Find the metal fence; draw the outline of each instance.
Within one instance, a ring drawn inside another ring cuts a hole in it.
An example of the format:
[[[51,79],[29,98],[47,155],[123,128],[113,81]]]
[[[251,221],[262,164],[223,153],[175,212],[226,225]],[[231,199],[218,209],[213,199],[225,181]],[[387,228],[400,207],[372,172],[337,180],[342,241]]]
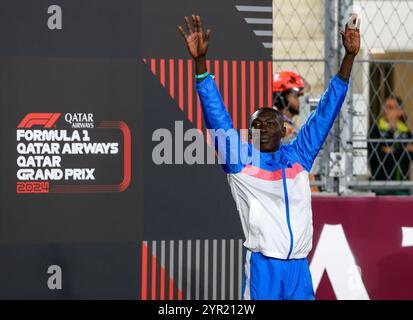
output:
[[[413,83],[413,1],[337,0],[330,1],[324,0],[311,1],[307,0],[273,1],[274,40],[273,53],[274,71],[291,70],[300,74],[310,86],[302,100],[300,114],[296,120],[299,124],[303,123],[313,109],[315,103],[339,68],[344,52],[339,31],[344,29],[344,24],[352,12],[358,13],[362,20],[361,30],[362,48],[357,58],[353,71],[350,88],[340,116],[330,134],[324,147],[317,160],[313,170],[315,180],[313,184],[321,191],[345,193],[351,193],[355,191],[373,191],[380,194],[410,194],[413,187],[412,175],[413,141],[411,133],[413,126],[413,90],[410,84]]]

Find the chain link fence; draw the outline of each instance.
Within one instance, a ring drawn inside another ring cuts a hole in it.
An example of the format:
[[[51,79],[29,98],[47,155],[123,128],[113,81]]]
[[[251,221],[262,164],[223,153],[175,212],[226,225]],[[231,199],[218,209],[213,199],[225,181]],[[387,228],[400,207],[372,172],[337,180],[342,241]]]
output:
[[[344,25],[351,13],[358,13],[362,18],[361,27],[362,48],[357,58],[353,71],[350,88],[340,116],[332,130],[314,166],[312,173],[314,190],[338,193],[349,193],[365,191],[372,191],[378,194],[410,194],[413,188],[413,172],[412,168],[413,150],[413,137],[411,133],[413,126],[413,33],[413,1],[337,0],[330,1],[324,0],[311,1],[307,0],[273,1],[273,63],[274,71],[289,70],[296,72],[302,76],[308,84],[307,92],[301,99],[300,115],[294,119],[299,127],[314,109],[319,98],[332,78],[338,71],[344,52],[339,32],[344,29]]]

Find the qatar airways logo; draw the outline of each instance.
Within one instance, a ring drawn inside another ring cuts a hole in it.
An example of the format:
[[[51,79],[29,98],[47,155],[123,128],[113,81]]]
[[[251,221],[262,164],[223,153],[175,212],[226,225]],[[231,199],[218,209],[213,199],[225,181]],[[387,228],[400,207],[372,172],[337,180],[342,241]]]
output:
[[[70,124],[70,126],[74,129],[93,129],[94,127],[94,122],[93,117],[95,116],[91,113],[66,113],[64,116],[65,121]]]
[[[29,129],[34,126],[43,126],[44,129],[49,129],[54,127],[57,120],[61,117],[61,113],[30,113],[25,116],[25,118],[19,123],[18,128],[20,129],[24,128]],[[94,115],[91,113],[66,113],[64,116],[64,120],[70,125],[72,129],[94,129]]]

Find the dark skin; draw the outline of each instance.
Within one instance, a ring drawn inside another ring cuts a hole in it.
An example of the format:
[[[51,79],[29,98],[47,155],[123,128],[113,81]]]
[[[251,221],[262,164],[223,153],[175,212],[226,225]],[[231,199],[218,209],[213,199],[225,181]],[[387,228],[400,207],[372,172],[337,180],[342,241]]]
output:
[[[283,120],[278,120],[275,114],[277,111],[273,109],[266,108],[262,108],[253,113],[251,117],[250,126],[249,137],[252,141],[254,146],[262,152],[275,152],[280,147],[281,139],[285,137],[286,133],[286,129],[283,123]],[[259,140],[256,139],[253,130],[259,130]],[[280,113],[280,117],[282,116]]]
[[[206,56],[208,49],[211,31],[210,29],[204,32],[200,16],[196,15],[191,15],[192,25],[189,17],[185,17],[186,31],[179,25],[178,30],[184,39],[188,50],[195,63],[196,73],[201,74],[207,73]],[[256,129],[260,130],[260,139],[259,148],[261,152],[275,152],[280,148],[281,140],[285,135],[286,129],[276,118],[272,112],[264,108],[257,111],[251,116],[251,125],[250,129]],[[360,50],[360,33],[358,29],[350,28],[346,25],[345,31],[341,32],[342,39],[345,50],[345,54],[338,73],[343,79],[349,79],[355,58]],[[258,141],[253,141],[254,145],[258,145]],[[355,26],[355,21],[352,22]]]
[[[288,106],[289,107],[284,109],[283,112],[287,117],[291,119],[296,115],[298,115],[300,111],[300,103],[299,96],[295,93],[291,92],[287,97]]]

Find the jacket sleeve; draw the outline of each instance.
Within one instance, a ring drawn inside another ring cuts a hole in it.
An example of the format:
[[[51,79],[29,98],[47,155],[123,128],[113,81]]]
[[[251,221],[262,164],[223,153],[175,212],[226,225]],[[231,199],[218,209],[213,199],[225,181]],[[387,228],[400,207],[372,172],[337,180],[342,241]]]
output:
[[[336,118],[339,113],[345,98],[348,88],[348,81],[345,80],[338,75],[336,75],[331,81],[327,89],[321,98],[315,111],[310,116],[300,130],[295,140],[291,141],[291,146],[295,152],[298,158],[306,171],[310,172],[316,157],[333,125]]]
[[[227,111],[220,93],[211,75],[210,74],[207,78],[200,82],[196,82],[196,88],[199,96],[204,119],[207,129],[214,132],[214,136],[211,136],[211,141],[214,141],[214,146],[217,152],[218,158],[226,173],[237,173],[241,171],[243,167],[241,159],[241,145],[238,132],[233,127],[233,123],[231,118]]]

